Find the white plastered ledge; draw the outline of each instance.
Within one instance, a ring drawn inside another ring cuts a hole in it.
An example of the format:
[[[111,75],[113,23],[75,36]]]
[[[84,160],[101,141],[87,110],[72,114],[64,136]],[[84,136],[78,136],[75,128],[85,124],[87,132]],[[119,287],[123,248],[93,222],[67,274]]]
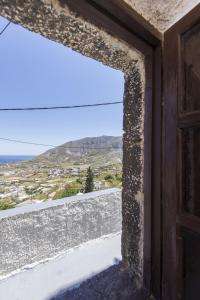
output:
[[[159,31],[163,33],[185,15],[198,4],[200,3],[200,1],[198,0],[143,0],[122,0],[125,2],[139,14]]]

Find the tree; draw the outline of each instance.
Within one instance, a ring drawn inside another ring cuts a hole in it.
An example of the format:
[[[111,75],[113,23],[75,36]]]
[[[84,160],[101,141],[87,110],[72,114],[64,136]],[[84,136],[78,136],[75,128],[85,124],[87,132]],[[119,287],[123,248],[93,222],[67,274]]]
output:
[[[85,193],[92,192],[94,189],[94,175],[91,168],[89,167],[87,170],[87,175],[85,185]]]

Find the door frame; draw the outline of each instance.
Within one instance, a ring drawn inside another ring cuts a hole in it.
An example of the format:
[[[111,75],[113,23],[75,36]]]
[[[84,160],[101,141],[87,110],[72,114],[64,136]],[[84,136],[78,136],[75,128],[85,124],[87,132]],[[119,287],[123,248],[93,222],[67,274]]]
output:
[[[164,35],[163,58],[163,81],[164,95],[163,118],[163,186],[162,190],[163,198],[163,261],[162,300],[176,300],[180,282],[178,281],[177,272],[179,261],[178,252],[181,241],[177,239],[177,233],[178,229],[177,222],[177,215],[179,191],[179,178],[181,175],[178,170],[179,159],[178,154],[178,135],[177,131],[178,105],[178,100],[180,97],[180,89],[178,88],[181,82],[180,46],[180,36],[196,23],[200,18],[200,3],[195,8],[168,30]]]
[[[161,192],[162,180],[161,171],[162,165],[161,161],[162,141],[162,114],[161,110],[162,106],[162,96],[161,92],[162,80],[162,58],[161,35],[158,31],[127,5],[117,0],[62,0],[74,11],[79,15],[96,26],[103,28],[112,35],[123,40],[143,54],[145,62],[145,77],[146,81],[145,92],[145,113],[144,136],[144,196],[144,267],[143,274],[144,272],[143,285],[141,291],[134,299],[143,299],[151,293],[159,300],[161,296],[161,275],[162,230]]]

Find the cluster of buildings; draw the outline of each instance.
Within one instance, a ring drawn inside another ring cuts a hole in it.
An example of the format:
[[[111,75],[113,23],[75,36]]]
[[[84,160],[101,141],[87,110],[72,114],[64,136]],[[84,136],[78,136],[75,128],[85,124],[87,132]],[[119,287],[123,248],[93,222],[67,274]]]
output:
[[[48,176],[52,178],[56,177],[60,176],[59,177],[63,178],[68,176],[72,177],[70,176],[79,176],[82,170],[80,167],[75,167],[73,168],[51,168],[48,173]]]

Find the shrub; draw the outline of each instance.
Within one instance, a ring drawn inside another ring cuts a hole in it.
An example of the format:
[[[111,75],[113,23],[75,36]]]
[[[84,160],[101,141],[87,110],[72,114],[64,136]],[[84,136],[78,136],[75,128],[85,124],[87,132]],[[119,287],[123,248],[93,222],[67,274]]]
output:
[[[109,180],[109,181],[114,179],[114,177],[110,174],[106,175],[104,178],[105,180]]]
[[[32,199],[39,200],[48,200],[48,195],[46,194],[40,193],[38,194],[34,194],[34,197],[33,195]]]
[[[82,184],[84,182],[80,179],[82,178],[77,178],[76,181],[76,183]]]
[[[0,199],[0,210],[4,210],[12,208],[14,208],[16,204],[15,203],[11,198],[3,198],[5,199]]]
[[[117,181],[122,181],[122,175],[117,173],[116,174],[115,176]]]
[[[61,190],[57,192],[56,193],[54,197],[53,196],[53,200],[59,199],[72,196],[76,195],[79,191],[78,189],[77,189],[68,188]]]

